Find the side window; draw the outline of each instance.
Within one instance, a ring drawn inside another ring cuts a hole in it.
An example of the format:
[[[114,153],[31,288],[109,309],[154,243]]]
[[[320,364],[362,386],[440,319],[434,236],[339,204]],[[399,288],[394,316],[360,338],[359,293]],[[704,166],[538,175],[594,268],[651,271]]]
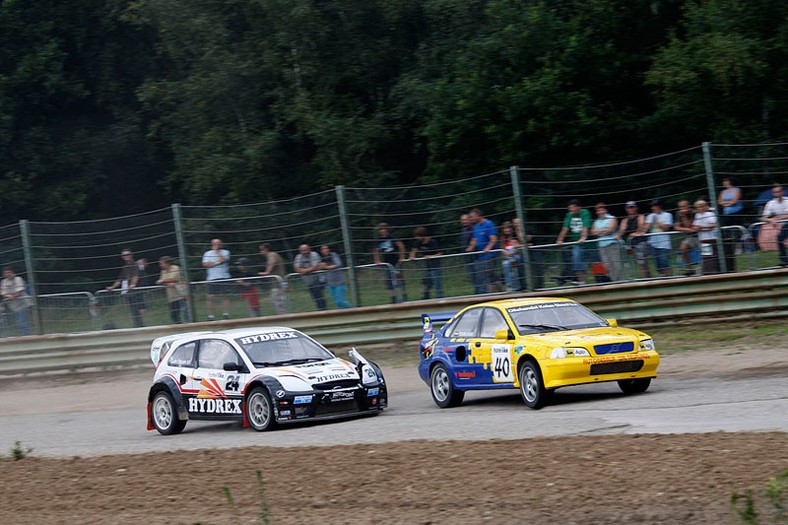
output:
[[[491,308],[485,308],[484,316],[479,337],[484,338],[495,338],[496,331],[509,328],[502,314],[498,310]]]
[[[477,332],[478,325],[483,309],[479,308],[475,308],[465,312],[456,322],[447,335],[449,337],[475,337]]]
[[[195,361],[194,357],[196,346],[196,342],[192,342],[179,346],[171,355],[168,362],[168,366],[181,367],[188,367],[193,368],[195,365]]]
[[[216,339],[209,339],[201,341],[199,353],[199,368],[203,368],[222,369],[227,362],[240,363],[240,359],[231,345],[225,341]]]

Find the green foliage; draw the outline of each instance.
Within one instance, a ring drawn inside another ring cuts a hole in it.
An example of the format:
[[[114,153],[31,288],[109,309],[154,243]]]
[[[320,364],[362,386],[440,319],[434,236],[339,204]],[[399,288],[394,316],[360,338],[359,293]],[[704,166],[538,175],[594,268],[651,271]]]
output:
[[[11,451],[11,457],[14,461],[18,461],[23,459],[31,454],[33,450],[31,447],[24,447],[21,442],[22,441],[16,440]]]
[[[750,489],[746,490],[743,494],[738,492],[733,493],[730,500],[732,508],[738,518],[744,523],[754,525],[770,523],[775,524],[783,524],[788,523],[788,515],[786,511],[786,492],[788,492],[788,469],[783,471],[778,475],[769,478],[766,488],[761,491],[761,504],[769,506],[767,510],[758,511],[758,504],[754,491]]]
[[[511,0],[434,0],[372,1],[258,0],[251,2],[218,2],[207,0],[22,1],[2,2],[0,23],[0,222],[21,218],[63,220],[132,213],[173,203],[229,205],[285,198],[342,185],[365,187],[461,178],[504,169],[511,165],[557,166],[650,155],[710,141],[756,142],[788,137],[788,4],[775,0],[656,0],[651,2]]]

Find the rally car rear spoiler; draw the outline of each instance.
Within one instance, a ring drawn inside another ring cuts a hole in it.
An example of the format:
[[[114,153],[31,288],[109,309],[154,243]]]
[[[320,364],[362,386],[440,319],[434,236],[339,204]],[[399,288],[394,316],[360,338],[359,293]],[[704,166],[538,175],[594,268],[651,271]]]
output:
[[[176,340],[185,337],[197,336],[202,334],[211,333],[210,331],[198,331],[194,332],[191,332],[175,334],[167,336],[160,337],[156,339],[151,343],[150,354],[151,360],[155,366],[158,366],[159,362],[170,347],[171,343]]]
[[[432,333],[435,327],[433,323],[444,323],[450,320],[457,312],[442,312],[440,313],[425,313],[421,315],[422,322],[424,334]]]

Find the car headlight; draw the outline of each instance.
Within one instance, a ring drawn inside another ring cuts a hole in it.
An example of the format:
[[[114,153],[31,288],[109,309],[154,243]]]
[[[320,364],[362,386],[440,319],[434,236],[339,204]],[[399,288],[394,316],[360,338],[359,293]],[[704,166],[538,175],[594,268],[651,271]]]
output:
[[[558,359],[570,357],[590,357],[590,353],[585,348],[567,347],[558,347],[553,349],[550,355],[550,359]]]
[[[640,349],[646,351],[651,351],[655,350],[655,346],[653,340],[654,339],[646,339],[640,341]]]

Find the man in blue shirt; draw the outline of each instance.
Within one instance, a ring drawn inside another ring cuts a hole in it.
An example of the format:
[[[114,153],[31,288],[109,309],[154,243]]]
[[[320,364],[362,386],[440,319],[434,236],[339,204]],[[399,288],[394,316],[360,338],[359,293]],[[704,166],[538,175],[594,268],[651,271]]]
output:
[[[481,293],[494,292],[498,279],[498,237],[497,230],[493,222],[485,218],[480,209],[474,208],[468,213],[473,226],[473,234],[469,245],[465,251],[470,252],[479,252],[475,265],[477,278],[474,282],[475,293]]]

